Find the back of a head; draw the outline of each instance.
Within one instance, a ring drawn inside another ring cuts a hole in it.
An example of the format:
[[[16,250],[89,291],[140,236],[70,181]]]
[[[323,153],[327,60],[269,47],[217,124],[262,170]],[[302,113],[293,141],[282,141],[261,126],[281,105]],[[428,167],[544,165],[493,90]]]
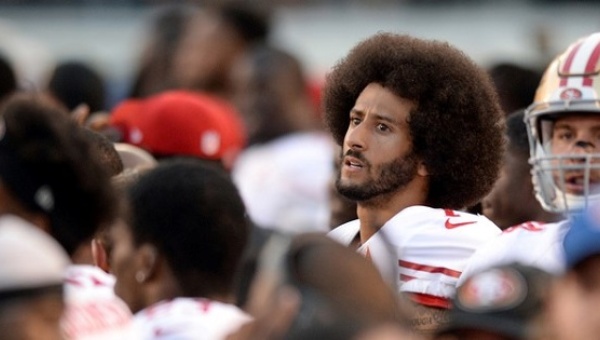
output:
[[[370,261],[348,248],[319,233],[307,233],[293,236],[286,257],[287,282],[299,288],[302,295],[302,305],[291,332],[302,332],[309,328],[327,325],[337,320],[351,320],[364,326],[375,323],[400,321],[400,311],[397,299],[391,289],[384,281],[377,270]]]
[[[140,177],[129,190],[129,195],[132,233],[136,244],[151,243],[166,259],[184,293],[188,296],[200,296],[209,297],[215,294],[228,294],[232,292],[234,275],[251,230],[245,215],[245,209],[237,190],[225,172],[217,167],[202,161],[187,159],[166,161]]]
[[[101,111],[105,109],[105,103],[106,91],[103,77],[98,72],[88,65],[83,62],[75,61],[69,61],[60,64],[56,67],[49,81],[48,88],[49,92],[53,96],[69,110],[71,111],[79,105],[83,103],[88,105],[91,112]]]
[[[0,100],[4,99],[7,96],[11,94],[17,90],[17,84],[16,75],[12,65],[11,64],[8,59],[0,55]]]
[[[259,43],[263,43],[269,38],[270,28],[270,13],[266,10],[254,4],[249,6],[249,2],[237,1],[224,1],[214,8],[224,22],[231,27],[242,37],[244,41],[250,44]]]
[[[527,132],[527,128],[525,123],[524,118],[525,109],[521,109],[511,113],[507,116],[506,123],[507,128],[506,133],[508,140],[508,148],[515,152],[517,154],[523,156],[528,159],[529,155],[529,140]]]
[[[81,243],[89,241],[99,227],[112,221],[116,210],[113,192],[107,171],[97,158],[96,154],[82,129],[68,117],[68,113],[52,106],[38,98],[22,95],[9,99],[0,111],[0,183],[4,185],[10,194],[28,211],[46,216],[49,224],[49,232],[71,255]]]
[[[118,152],[110,139],[104,135],[86,128],[87,129],[83,129],[85,135],[86,135],[99,158],[100,162],[105,166],[111,177],[120,174],[124,169],[124,165]]]
[[[519,109],[526,107],[532,102],[538,85],[541,78],[541,73],[534,69],[509,62],[500,62],[489,67],[488,71],[499,95],[500,103],[503,110],[507,115]]]

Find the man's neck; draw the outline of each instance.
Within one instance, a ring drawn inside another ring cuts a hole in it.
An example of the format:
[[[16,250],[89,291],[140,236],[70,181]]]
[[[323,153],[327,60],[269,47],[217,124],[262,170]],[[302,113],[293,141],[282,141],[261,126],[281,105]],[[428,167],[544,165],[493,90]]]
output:
[[[384,224],[401,211],[408,207],[418,205],[426,205],[426,193],[421,190],[415,190],[408,187],[400,191],[377,197],[371,200],[363,202],[358,202],[357,207],[357,214],[360,221],[360,243],[363,244],[381,228]]]

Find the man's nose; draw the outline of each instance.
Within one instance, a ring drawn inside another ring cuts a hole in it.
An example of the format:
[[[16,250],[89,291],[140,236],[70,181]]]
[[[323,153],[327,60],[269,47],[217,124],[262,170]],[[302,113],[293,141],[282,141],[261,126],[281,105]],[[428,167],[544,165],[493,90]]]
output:
[[[364,124],[360,124],[347,132],[346,139],[346,145],[349,149],[358,150],[364,150],[366,147],[366,140]]]

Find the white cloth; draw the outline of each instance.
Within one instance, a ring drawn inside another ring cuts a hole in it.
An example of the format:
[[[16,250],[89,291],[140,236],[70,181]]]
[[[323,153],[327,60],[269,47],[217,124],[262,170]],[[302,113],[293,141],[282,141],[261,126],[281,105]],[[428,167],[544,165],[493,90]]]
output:
[[[111,339],[137,339],[133,329],[133,317],[128,307],[114,292],[115,277],[97,267],[89,265],[74,265],[67,268],[64,287],[66,307],[61,323],[66,339],[88,340]]]
[[[251,319],[248,315],[233,305],[201,298],[177,298],[172,300],[159,302],[135,314],[134,319],[135,328],[143,340],[153,339],[202,340],[213,340],[222,339],[236,330]]]
[[[561,274],[564,270],[564,259],[562,245],[562,240],[570,224],[567,219],[561,222],[544,224],[537,222],[527,222],[507,229],[498,237],[478,250],[469,261],[459,281],[460,286],[469,276],[488,268],[513,262],[518,262],[536,267],[554,274]]]
[[[431,208],[424,206],[412,206],[402,210],[387,222],[371,237],[359,247],[358,251],[371,259],[380,271],[385,280],[402,292],[416,293],[446,299],[451,298],[454,294],[457,281],[468,260],[475,250],[501,233],[500,229],[486,217],[453,210]],[[348,246],[360,231],[360,220],[353,220],[329,232],[328,236]]]
[[[293,134],[281,137],[267,143],[250,147],[242,152],[237,159],[232,170],[232,177],[238,188],[252,220],[262,227],[275,229],[281,231],[295,233],[313,231],[327,231],[329,216],[328,186],[333,174],[334,146],[328,134],[310,132]]]

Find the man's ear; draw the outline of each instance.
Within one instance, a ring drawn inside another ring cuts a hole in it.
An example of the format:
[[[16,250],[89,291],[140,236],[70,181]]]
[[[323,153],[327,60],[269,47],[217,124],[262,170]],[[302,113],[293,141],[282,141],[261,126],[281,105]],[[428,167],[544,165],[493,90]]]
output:
[[[426,177],[429,176],[429,172],[426,165],[423,161],[419,161],[418,164],[417,170],[417,174],[422,177]]]
[[[139,247],[138,252],[138,256],[140,267],[138,272],[143,273],[138,275],[143,275],[146,281],[154,276],[158,271],[159,262],[158,255],[159,257],[158,251],[155,246],[148,244],[144,244]]]
[[[110,268],[108,259],[108,255],[103,241],[98,238],[93,238],[91,242],[91,248],[93,260],[95,265],[107,273],[110,272]]]

